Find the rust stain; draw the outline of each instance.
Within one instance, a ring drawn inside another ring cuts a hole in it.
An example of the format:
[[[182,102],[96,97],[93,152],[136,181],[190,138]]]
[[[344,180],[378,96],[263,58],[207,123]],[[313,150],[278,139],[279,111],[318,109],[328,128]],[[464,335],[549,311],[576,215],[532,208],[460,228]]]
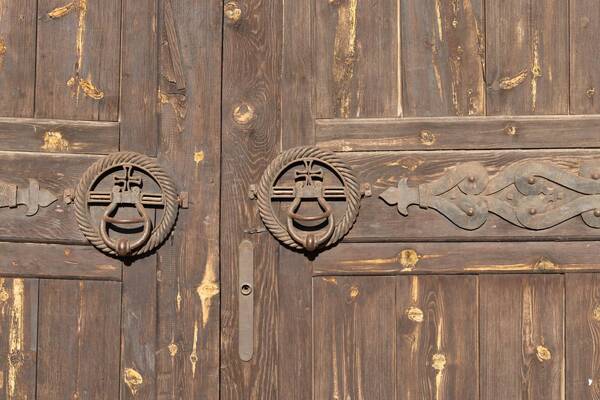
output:
[[[198,335],[198,321],[195,321],[194,327],[193,342],[192,351],[189,357],[190,361],[192,365],[192,376],[195,377],[196,367],[196,365],[198,361],[197,349]]]
[[[57,7],[52,10],[47,14],[49,18],[54,19],[60,18],[68,14],[76,8],[75,4],[76,3],[72,2],[66,5],[58,7]]]
[[[409,320],[420,323],[424,321],[424,314],[423,312],[420,308],[412,306],[414,307],[409,307],[405,312]]]
[[[354,74],[354,68],[357,58],[357,41],[356,37],[357,27],[357,6],[358,0],[346,0],[342,2],[329,2],[337,4],[338,15],[337,24],[334,42],[333,63],[332,71],[336,90],[335,96],[336,106],[336,110],[342,118],[350,118],[351,94],[351,84]]]
[[[137,395],[137,393],[143,383],[143,377],[139,372],[132,368],[126,368],[124,371],[124,381],[128,387],[133,396]]]
[[[518,86],[523,83],[526,79],[528,75],[528,70],[524,69],[517,74],[513,77],[507,77],[500,79],[499,84],[499,88],[503,90],[510,90]]]
[[[551,360],[552,356],[551,351],[547,348],[544,346],[540,345],[536,347],[536,353],[537,359],[541,362],[543,362]]]
[[[196,151],[198,152],[194,152],[194,162],[196,163],[197,167],[201,161],[202,162],[204,160],[205,156],[203,151]]]
[[[398,258],[401,265],[404,269],[404,271],[409,271],[415,268],[420,259],[419,254],[415,250],[411,249],[403,249],[399,254]]]
[[[68,140],[64,138],[61,132],[55,131],[47,131],[44,135],[44,142],[40,149],[50,152],[65,152],[69,150],[70,144]]]
[[[8,398],[11,399],[15,398],[17,386],[17,378],[21,367],[23,363],[24,337],[24,283],[23,279],[14,279],[12,288],[13,300],[10,314],[9,333],[9,349],[8,365],[7,388]]]
[[[175,357],[178,351],[178,346],[174,343],[170,343],[168,347],[169,353],[171,356],[171,357]]]
[[[540,64],[539,49],[538,50],[539,42],[539,32],[535,31],[533,40],[532,53],[533,64],[531,70],[532,77],[531,80],[531,94],[532,108],[532,112],[535,112],[536,108],[537,100],[537,85],[538,79],[542,78],[542,69]]]
[[[429,146],[433,145],[436,141],[436,137],[431,131],[427,130],[422,130],[419,134],[419,138],[422,144],[428,146]]]

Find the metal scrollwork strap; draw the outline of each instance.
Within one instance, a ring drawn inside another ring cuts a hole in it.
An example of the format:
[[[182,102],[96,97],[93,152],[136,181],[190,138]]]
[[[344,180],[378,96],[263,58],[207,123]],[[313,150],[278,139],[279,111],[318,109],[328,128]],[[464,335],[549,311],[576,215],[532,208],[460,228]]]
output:
[[[525,161],[511,164],[491,178],[484,166],[476,162],[460,164],[435,181],[414,187],[409,187],[406,179],[402,179],[396,188],[389,188],[379,196],[390,205],[397,205],[398,211],[406,217],[409,205],[418,205],[422,208],[433,208],[445,216],[456,225],[467,230],[477,229],[485,223],[489,213],[495,214],[514,225],[531,230],[541,230],[550,228],[579,215],[588,226],[600,229],[600,163],[584,162],[577,176],[549,162]]]
[[[123,152],[109,155],[93,164],[82,177],[75,194],[75,215],[81,230],[89,241],[100,250],[113,256],[139,256],[147,253],[158,247],[169,235],[176,221],[179,207],[179,201],[174,182],[154,160],[144,155],[131,152]],[[108,226],[137,226],[141,226],[142,232],[132,239],[128,237],[111,238]],[[120,207],[134,207],[138,217],[116,217],[116,213]],[[97,183],[105,178],[109,171],[112,175],[111,190],[103,190],[96,188]],[[143,179],[153,180],[159,187],[159,192],[145,192]],[[104,206],[105,208],[99,221],[95,222],[90,211],[91,206]],[[155,227],[149,207],[158,207],[162,209],[162,215]]]
[[[311,147],[298,147],[282,153],[270,164],[264,173],[258,187],[257,194],[260,215],[266,227],[281,243],[294,249],[312,251],[335,244],[350,230],[355,221],[359,211],[361,196],[359,184],[350,167],[331,152]],[[298,213],[302,202],[315,200],[321,210],[320,214],[307,216]],[[291,202],[287,209],[285,221],[279,219],[272,204],[274,200]],[[283,173],[293,167],[294,185],[280,185],[276,183]],[[326,226],[316,232],[299,229],[296,225],[322,221]],[[342,216],[338,218],[334,215],[331,200],[345,201],[346,207]],[[342,185],[325,184],[323,178],[324,170],[328,170],[340,180]]]

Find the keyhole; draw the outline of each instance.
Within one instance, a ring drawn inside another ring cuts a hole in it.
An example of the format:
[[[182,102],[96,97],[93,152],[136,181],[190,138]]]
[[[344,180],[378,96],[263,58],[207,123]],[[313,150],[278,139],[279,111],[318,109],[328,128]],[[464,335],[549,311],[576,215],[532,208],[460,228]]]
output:
[[[246,283],[241,285],[241,294],[245,296],[250,295],[252,292],[252,286],[249,284]]]

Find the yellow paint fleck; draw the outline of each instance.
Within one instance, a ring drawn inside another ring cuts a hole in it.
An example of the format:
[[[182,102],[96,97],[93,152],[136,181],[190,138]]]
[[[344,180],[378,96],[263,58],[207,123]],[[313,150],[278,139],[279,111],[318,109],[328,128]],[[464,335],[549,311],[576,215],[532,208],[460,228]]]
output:
[[[99,89],[95,86],[94,86],[90,80],[83,79],[79,79],[79,86],[83,91],[85,95],[95,100],[100,100],[104,98],[104,92]]]
[[[255,117],[255,110],[253,106],[247,103],[243,103],[236,106],[233,111],[233,118],[236,123],[240,125],[246,125],[253,121]]]
[[[43,138],[44,142],[40,149],[50,152],[65,152],[69,150],[70,144],[68,140],[64,138],[61,132],[55,131],[46,131]]]
[[[198,359],[197,352],[198,330],[198,323],[196,320],[194,326],[193,342],[192,351],[189,358],[192,365],[192,376],[195,377],[196,367],[196,366]]]
[[[523,83],[526,79],[528,75],[528,70],[524,69],[517,74],[513,77],[508,77],[500,79],[499,84],[499,88],[503,90],[509,90],[514,88],[518,86]]]
[[[126,368],[124,371],[124,380],[126,384],[131,392],[134,397],[139,390],[141,385],[143,384],[143,377],[139,372],[132,368]]]
[[[544,257],[541,257],[535,264],[532,269],[539,270],[554,270],[558,268],[558,267],[555,263],[548,259]]]
[[[4,303],[8,301],[10,297],[8,291],[4,288],[5,280],[4,278],[0,278],[0,303]]]
[[[412,249],[405,249],[400,252],[398,257],[400,265],[404,268],[405,271],[414,269],[419,261],[420,257],[416,251]]]
[[[171,357],[175,357],[178,351],[178,346],[174,343],[170,343],[168,347],[169,353],[171,356]]]
[[[224,9],[224,15],[228,22],[233,24],[238,22],[241,18],[242,12],[240,8],[236,2],[230,1],[225,4]]]
[[[424,318],[424,314],[422,310],[420,308],[416,307],[410,307],[406,310],[406,314],[409,320],[420,323],[423,322]]]
[[[23,279],[13,279],[13,300],[10,314],[9,333],[9,349],[7,387],[8,399],[15,398],[17,386],[17,380],[22,363],[22,353],[24,349],[24,283]]]
[[[350,291],[350,295],[351,299],[355,300],[359,295],[360,293],[359,288],[356,286],[351,286]]]
[[[194,153],[194,161],[198,167],[198,164],[204,160],[205,156],[203,151],[199,151]]]
[[[197,288],[197,293],[200,299],[202,311],[202,326],[205,328],[208,322],[212,304],[212,299],[220,293],[220,289],[216,273],[216,264],[217,266],[216,257],[214,252],[209,252],[207,255],[207,259],[203,278],[200,284]]]
[[[354,73],[354,66],[357,58],[356,45],[357,17],[356,19],[358,0],[347,0],[342,2],[337,3],[338,11],[338,17],[334,43],[332,75],[335,85],[335,100],[337,113],[343,118],[349,118],[350,114],[351,98],[351,83]]]
[[[6,43],[4,39],[0,38],[0,56],[4,56],[5,55],[7,50]]]
[[[444,370],[447,362],[446,358],[444,354],[437,353],[432,356],[432,366],[436,371],[440,371]]]
[[[422,144],[429,146],[433,145],[436,141],[436,137],[431,131],[427,130],[422,130],[419,134],[419,138]]]
[[[517,135],[517,130],[516,126],[512,126],[512,125],[505,128],[505,133],[510,136],[514,136]]]
[[[539,49],[538,51],[539,41],[539,32],[535,31],[533,39],[532,54],[533,52],[533,64],[531,70],[532,77],[531,80],[531,92],[532,112],[535,112],[536,108],[537,98],[537,83],[538,79],[542,76],[542,69],[540,64]]]
[[[52,10],[47,14],[49,18],[55,19],[60,18],[68,14],[75,9],[75,4],[76,3],[72,2],[66,5],[58,7],[57,7]]]
[[[333,285],[337,285],[338,283],[336,278],[334,277],[323,277],[322,279],[326,282]]]
[[[536,347],[536,355],[539,361],[542,362],[551,360],[552,354],[551,356],[551,351],[547,348],[541,345],[540,345]]]
[[[600,305],[598,305],[593,309],[592,313],[592,317],[595,321],[599,321],[600,323]]]

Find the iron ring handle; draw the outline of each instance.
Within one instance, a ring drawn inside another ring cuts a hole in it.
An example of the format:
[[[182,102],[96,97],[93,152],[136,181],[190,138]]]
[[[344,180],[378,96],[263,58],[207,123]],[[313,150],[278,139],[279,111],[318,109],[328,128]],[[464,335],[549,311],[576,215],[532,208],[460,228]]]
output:
[[[307,251],[311,252],[315,250],[332,237],[335,227],[335,222],[331,207],[322,197],[318,197],[318,201],[321,206],[325,208],[325,212],[321,216],[315,217],[307,217],[293,218],[299,214],[294,213],[300,204],[300,198],[295,198],[288,210],[287,227],[290,237],[295,241],[303,246]],[[313,233],[307,233],[303,235],[298,234],[295,227],[293,225],[294,221],[312,221],[322,219],[327,218],[328,222],[327,230],[321,235],[317,236]]]
[[[136,208],[141,218],[127,219],[120,220],[108,216],[118,207],[118,203],[112,202],[107,208],[100,222],[100,235],[105,244],[116,252],[120,256],[126,256],[130,254],[134,251],[142,247],[149,239],[152,232],[152,224],[151,220],[142,204],[138,202],[135,203]],[[109,237],[107,229],[107,224],[131,224],[143,221],[144,225],[144,229],[142,234],[136,241],[132,243],[126,238],[121,238],[115,241]]]

